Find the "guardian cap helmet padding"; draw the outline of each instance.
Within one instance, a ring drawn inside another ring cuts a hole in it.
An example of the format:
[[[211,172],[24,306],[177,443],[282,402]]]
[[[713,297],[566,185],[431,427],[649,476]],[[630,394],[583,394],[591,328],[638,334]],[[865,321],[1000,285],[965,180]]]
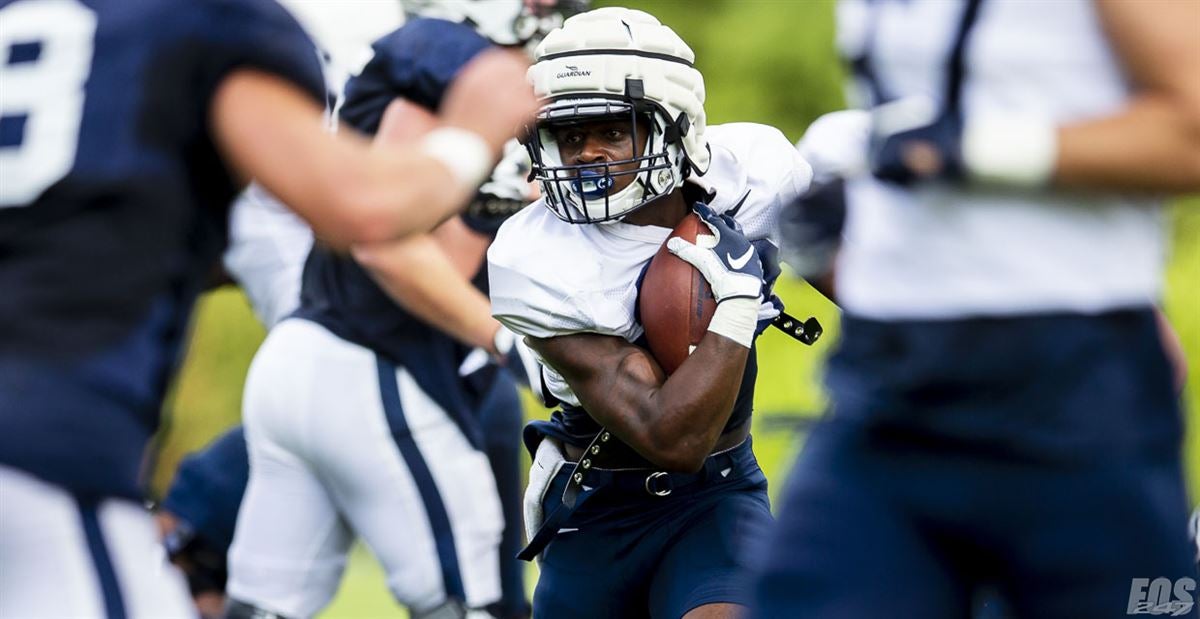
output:
[[[688,174],[704,175],[709,165],[709,148],[704,136],[705,125],[703,76],[693,67],[694,53],[680,37],[648,13],[616,7],[593,10],[567,19],[562,28],[551,32],[537,48],[529,76],[543,104],[524,140],[532,161],[532,179],[539,181],[545,205],[563,220],[573,223],[594,223],[617,220],[679,187]],[[627,117],[635,149],[640,141],[637,119],[644,118],[649,130],[644,150],[625,160],[573,165],[562,160],[552,129],[561,125]],[[607,192],[621,175],[637,175],[627,187],[609,196]],[[616,171],[617,166],[636,164],[630,171]]]

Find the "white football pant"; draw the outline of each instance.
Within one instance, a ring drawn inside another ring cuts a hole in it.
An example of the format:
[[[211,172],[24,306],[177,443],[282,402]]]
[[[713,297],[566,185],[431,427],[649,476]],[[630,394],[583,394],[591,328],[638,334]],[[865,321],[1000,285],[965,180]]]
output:
[[[196,613],[182,575],[168,562],[158,539],[152,516],[139,504],[124,499],[80,500],[62,489],[16,469],[0,466],[0,618],[64,617],[194,617]]]
[[[324,607],[336,592],[352,539],[360,535],[384,569],[389,587],[399,602],[418,612],[439,606],[449,597],[458,597],[470,607],[482,607],[501,598],[498,547],[504,523],[493,475],[485,454],[475,450],[446,412],[418,388],[407,372],[379,361],[373,351],[338,338],[317,323],[289,318],[273,329],[252,363],[245,390],[243,416],[250,457],[250,481],[241,507],[230,555],[228,593],[234,599],[291,617],[310,617]]]

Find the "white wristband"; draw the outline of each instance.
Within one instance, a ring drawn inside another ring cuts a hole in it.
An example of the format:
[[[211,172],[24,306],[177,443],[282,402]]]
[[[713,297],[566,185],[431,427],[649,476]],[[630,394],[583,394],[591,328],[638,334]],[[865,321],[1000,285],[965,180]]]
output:
[[[747,348],[751,347],[758,318],[760,299],[755,299],[740,297],[725,300],[718,304],[707,330],[725,337]]]
[[[422,150],[427,154],[443,163],[461,184],[473,189],[479,187],[492,172],[494,161],[492,149],[482,137],[471,131],[456,127],[440,127],[430,132],[423,137],[421,144]]]
[[[980,120],[968,119],[963,131],[961,144],[963,159],[968,175],[976,181],[1026,187],[1042,186],[1049,182],[1054,171],[1057,157],[1057,129],[1051,122],[1026,118],[991,118]]]

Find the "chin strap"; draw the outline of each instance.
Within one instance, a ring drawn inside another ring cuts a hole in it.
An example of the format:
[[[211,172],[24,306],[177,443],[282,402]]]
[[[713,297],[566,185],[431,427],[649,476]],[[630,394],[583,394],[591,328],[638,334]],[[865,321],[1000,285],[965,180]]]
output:
[[[771,325],[782,331],[794,339],[806,345],[811,346],[818,340],[823,333],[823,328],[815,316],[803,321],[785,312],[781,311],[779,315],[772,321]]]

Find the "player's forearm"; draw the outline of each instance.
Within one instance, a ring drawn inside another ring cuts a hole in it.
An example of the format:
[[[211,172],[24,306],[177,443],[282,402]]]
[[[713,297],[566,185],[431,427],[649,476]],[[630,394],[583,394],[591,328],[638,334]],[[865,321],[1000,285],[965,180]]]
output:
[[[469,346],[491,349],[499,324],[490,314],[490,304],[487,298],[471,284],[466,273],[460,271],[430,235],[416,235],[400,241],[369,245],[358,245],[353,248],[354,257],[391,298],[421,320]]]
[[[1143,191],[1165,193],[1182,193],[1200,190],[1200,100],[1193,108],[1177,98],[1152,93],[1137,98],[1119,115],[1058,128],[1058,152],[1053,182],[1063,187],[1121,191]]]
[[[525,338],[529,344],[547,364],[562,375],[587,413],[640,455],[664,470],[696,471],[713,449],[732,411],[748,355],[748,348],[717,334],[709,333],[689,358],[669,378],[647,351],[618,337],[582,333],[549,338]]]
[[[686,361],[654,392],[642,421],[646,424],[647,450],[658,460],[652,460],[676,470],[697,471],[714,448],[731,415],[741,384],[749,349],[723,336],[709,332]]]
[[[716,444],[730,416],[740,386],[748,349],[722,336],[710,333],[671,377],[664,377],[660,368],[644,353],[629,354],[620,360],[615,383],[580,397],[585,409],[600,423],[645,459],[666,470],[691,472],[699,469]]]
[[[1136,190],[1166,193],[1188,192],[1200,189],[1200,37],[1196,37],[1196,25],[1200,23],[1200,3],[1157,0],[1130,2],[1123,0],[1094,0],[1097,14],[1111,45],[1136,93],[1125,109],[1111,116],[1060,128],[1054,180],[1061,186],[1122,191]]]

